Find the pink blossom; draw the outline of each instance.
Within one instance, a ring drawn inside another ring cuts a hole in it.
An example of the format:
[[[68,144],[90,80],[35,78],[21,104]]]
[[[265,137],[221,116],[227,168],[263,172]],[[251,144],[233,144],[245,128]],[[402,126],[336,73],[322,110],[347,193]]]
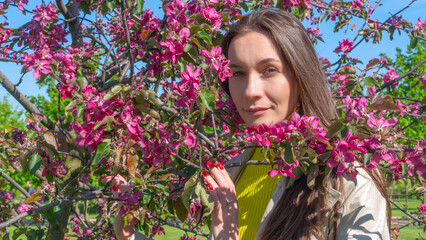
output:
[[[420,17],[419,16],[418,21],[414,26],[414,30],[418,32],[419,34],[424,35],[426,34],[426,21],[424,22],[422,21]]]
[[[367,124],[370,128],[375,129],[381,130],[384,129],[389,128],[395,125],[397,122],[398,121],[396,117],[393,117],[389,119],[385,119],[382,117],[380,117],[376,119],[373,114],[369,114],[368,117]]]
[[[362,7],[363,3],[359,0],[354,0],[356,1],[350,1],[350,5],[351,3],[352,7],[357,8],[358,8],[358,9]]]
[[[218,74],[221,81],[225,81],[227,77],[233,76],[232,75],[232,73],[229,67],[229,60],[225,60],[224,56],[222,55],[222,51],[220,47],[218,46],[214,46],[211,51],[200,49],[202,55],[206,58],[207,62],[211,64]]]
[[[49,21],[53,18],[57,18],[56,11],[53,10],[54,7],[57,7],[52,3],[54,2],[51,2],[47,5],[42,4],[41,6],[37,6],[35,11],[36,15],[33,17],[33,21],[37,21],[42,23],[42,25],[46,26],[48,21]]]
[[[346,39],[345,39],[339,42],[339,47],[337,47],[334,51],[335,53],[339,52],[343,50],[344,54],[347,55],[352,49],[353,43],[351,40],[350,42],[348,38]]]
[[[423,75],[422,77],[422,81],[421,79],[423,85],[425,88],[426,91],[426,75]]]
[[[422,204],[421,203],[418,207],[419,211],[424,212],[426,211],[426,206]]]
[[[197,211],[201,210],[202,209],[202,205],[200,201],[192,201],[189,206],[189,211],[192,217],[194,217]]]
[[[349,149],[348,143],[345,141],[337,141],[333,143],[334,148],[331,152],[331,155],[327,162],[327,166],[331,168],[338,166],[341,168],[343,167],[344,169],[344,163],[351,163],[355,161],[355,157],[352,153],[348,151]]]
[[[392,163],[398,160],[398,159],[395,152],[392,150],[388,149],[384,149],[382,150],[376,151],[373,155],[370,160],[370,164],[365,168],[372,170],[370,169],[375,169],[378,164],[379,164],[381,160],[383,160],[389,163]]]
[[[386,83],[390,82],[398,78],[399,76],[399,75],[395,73],[395,69],[393,68],[390,69],[383,75],[382,80]],[[397,81],[396,80],[393,84],[393,85],[398,86],[399,82]]]
[[[139,192],[127,193],[122,193],[119,195],[119,199],[122,201],[124,201],[129,205],[137,205],[139,203],[139,199],[142,194],[142,192],[138,191]]]
[[[406,161],[409,167],[408,171],[411,176],[415,175],[414,174],[414,166],[416,171],[417,175],[422,175],[426,170],[426,142],[425,140],[421,140],[419,141],[418,141],[414,148],[414,151],[412,152],[407,153]]]
[[[293,172],[293,169],[297,168],[299,165],[299,161],[295,159],[293,164],[288,164],[284,161],[280,161],[278,164],[278,168],[276,169],[272,169],[268,171],[268,175],[272,178],[279,173],[279,174],[283,176],[287,176],[292,178],[296,177],[295,176]]]
[[[151,230],[150,238],[151,238],[156,235],[159,234],[157,235],[162,235],[162,234],[164,230],[164,228],[158,225],[154,226]]]
[[[21,203],[16,211],[19,213],[27,212],[28,211],[34,208],[32,206],[28,204],[22,203],[22,205]]]
[[[195,146],[196,142],[196,141],[195,137],[193,133],[189,133],[186,137],[184,141],[185,145],[186,145],[191,148]]]
[[[213,26],[213,31],[215,31],[219,30],[221,23],[221,14],[214,9],[216,8],[211,7],[208,5],[206,5],[206,7],[202,9],[202,14],[205,18],[210,20],[212,22]]]
[[[346,114],[345,119],[349,122],[353,120],[354,119],[365,119],[367,114],[367,99],[363,97],[359,98],[355,98],[353,99],[348,95],[343,102],[346,103],[346,111],[345,109]]]

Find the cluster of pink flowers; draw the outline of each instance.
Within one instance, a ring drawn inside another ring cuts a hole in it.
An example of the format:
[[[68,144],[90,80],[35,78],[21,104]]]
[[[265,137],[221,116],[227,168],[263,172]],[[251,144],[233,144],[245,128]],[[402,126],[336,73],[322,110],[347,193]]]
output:
[[[194,217],[197,212],[198,211],[202,209],[202,205],[200,201],[192,201],[189,206],[189,210],[191,217]]]
[[[5,24],[0,24],[0,47],[1,45],[0,52],[0,56],[7,57],[8,57],[8,53],[9,53],[11,49],[10,50],[9,45],[1,46],[6,43],[8,43],[7,42],[12,35],[13,37],[13,33],[9,29],[5,28],[4,27]]]
[[[333,51],[337,53],[343,51],[346,56],[350,51],[351,51],[353,46],[353,42],[351,40],[350,42],[348,38],[346,39],[345,39],[339,42],[339,47],[338,47]]]
[[[12,193],[10,192],[4,191],[0,189],[0,200],[1,198],[4,203],[13,199]]]
[[[159,225],[154,226],[151,230],[151,233],[149,237],[151,238],[158,234],[159,235],[161,236],[164,231],[164,228]]]
[[[27,212],[28,211],[34,208],[34,207],[31,206],[31,205],[23,203],[19,204],[19,206],[16,211],[19,213]]]
[[[390,82],[398,78],[399,77],[398,73],[397,75],[394,68],[389,69],[384,75],[383,74],[382,80],[386,83]],[[396,80],[393,84],[393,85],[398,86],[399,82],[397,81]]]
[[[301,0],[284,0],[283,3],[283,5],[284,9],[289,10],[291,10],[292,7],[302,5]],[[310,1],[311,2],[310,0],[303,0],[304,5],[309,9],[313,9],[312,8]]]
[[[359,98],[354,98],[353,100],[350,96],[346,96],[346,98],[341,102],[346,103],[346,108],[345,110],[346,114],[345,119],[349,122],[353,120],[354,119],[366,119],[367,115],[367,110],[366,108],[368,104],[367,99],[363,97]]]
[[[106,101],[102,99],[106,94],[102,92],[97,92],[96,89],[89,85],[86,88],[82,89],[82,93],[83,98],[86,102],[87,108],[83,111],[83,115],[88,123],[84,126],[77,122],[72,125],[72,128],[79,134],[74,143],[80,147],[88,146],[89,151],[95,151],[98,145],[102,142],[104,134],[109,132],[104,130],[103,131],[104,125],[98,126],[95,130],[95,124],[102,121],[105,116],[111,116],[117,114],[119,109],[123,106],[122,102],[113,98]],[[77,118],[77,107],[72,112],[73,116]]]
[[[272,126],[265,125],[263,124],[256,127],[254,126],[250,127],[245,130],[246,135],[246,139],[250,142],[256,143],[260,146],[264,146],[268,148],[272,146],[274,142],[278,144],[283,143],[287,143],[293,137],[297,135],[306,138],[310,138],[307,142],[308,146],[316,150],[317,154],[322,154],[326,152],[326,148],[328,140],[326,137],[326,132],[319,124],[319,118],[313,117],[301,116],[296,112],[291,115],[290,120],[285,120]],[[274,177],[278,173],[284,176],[294,177],[293,170],[294,169],[299,166],[299,159],[293,159],[294,163],[289,164],[283,159],[278,165],[277,169],[273,169],[268,172],[270,177]]]
[[[42,164],[41,166],[43,170],[42,171],[42,176],[44,177],[49,174],[50,174],[57,177],[61,177],[61,175],[66,174],[66,169],[62,167],[64,163],[64,161],[60,159],[53,159],[45,152],[41,152],[37,154],[40,155],[42,160]]]
[[[180,82],[171,82],[171,88],[176,98],[177,98],[175,103],[177,107],[185,107],[189,109],[189,105],[190,107],[196,99],[198,95],[197,94],[200,88],[200,82],[199,78],[200,78],[202,72],[202,68],[195,66],[195,68],[192,64],[186,66],[186,71],[182,72],[182,76]]]
[[[348,97],[346,100],[348,104],[347,117],[350,122],[353,118],[364,119],[372,130],[372,136],[361,141],[358,136],[354,136],[351,130],[347,130],[346,135],[340,140],[336,140],[331,143],[332,148],[330,153],[330,157],[326,160],[327,166],[331,168],[337,167],[337,174],[341,174],[345,173],[349,178],[353,179],[357,176],[358,172],[355,168],[364,167],[368,169],[375,169],[382,160],[391,164],[391,168],[396,172],[401,171],[401,163],[406,160],[398,160],[395,152],[388,147],[389,143],[382,142],[378,140],[389,134],[389,130],[398,122],[395,117],[388,119],[381,117],[375,118],[373,113],[365,114],[366,99],[356,99],[352,100]],[[314,117],[300,116],[294,112],[289,120],[285,120],[273,126],[261,125],[257,127],[251,127],[246,129],[246,139],[250,142],[256,142],[259,146],[270,147],[275,147],[282,143],[289,144],[294,137],[298,136],[304,138],[304,143],[319,155],[323,154],[330,150],[329,145],[329,140],[325,137],[327,133],[319,124],[319,119]],[[416,146],[415,151],[407,156],[406,161],[411,166],[417,165],[418,174],[423,173],[426,169],[425,151],[426,141],[420,141]],[[300,159],[296,159],[290,164],[283,159],[278,165],[278,167],[269,171],[269,176],[273,178],[276,174],[280,174],[284,176],[295,177],[293,170],[299,166]],[[368,152],[373,153],[368,165],[364,166],[360,163],[356,163],[356,160]],[[388,138],[387,142],[393,142],[396,136]]]
[[[414,174],[415,170],[418,175],[422,175],[425,171],[426,173],[426,142],[425,140],[422,140],[418,141],[414,148],[414,152],[409,152],[405,158],[406,161],[408,165],[408,172],[412,177]]]
[[[85,239],[95,237],[92,235],[93,231],[89,228],[79,226],[82,225],[79,219],[76,215],[72,215],[70,221],[71,223],[75,223],[74,224],[71,228],[72,231],[76,234],[78,238],[85,238]],[[80,218],[83,218],[83,216],[84,215],[80,214]]]
[[[200,49],[200,50],[202,54],[206,59],[207,63],[211,65],[217,73],[220,81],[225,81],[227,77],[228,77],[232,76],[232,72],[229,67],[229,60],[226,60],[222,53],[222,49],[218,46],[213,46],[215,47],[212,47],[211,51]]]
[[[422,21],[420,17],[419,16],[418,21],[414,26],[414,30],[420,34],[422,35],[426,35],[426,21],[424,22]]]
[[[179,238],[181,239],[179,240],[197,240],[197,239],[197,237],[190,237],[185,234]],[[201,238],[198,239],[199,240],[201,240]]]
[[[27,138],[27,133],[20,130],[14,130],[11,137],[13,142],[16,143],[23,143]]]
[[[177,133],[173,133],[171,127],[165,127],[163,123],[158,123],[155,130],[156,134],[152,134],[150,138],[141,140],[139,143],[142,149],[142,153],[144,157],[144,162],[154,166],[159,166],[164,163],[166,164],[170,164],[172,160],[171,156],[177,156],[177,150],[179,149],[180,143],[177,141],[175,139]]]

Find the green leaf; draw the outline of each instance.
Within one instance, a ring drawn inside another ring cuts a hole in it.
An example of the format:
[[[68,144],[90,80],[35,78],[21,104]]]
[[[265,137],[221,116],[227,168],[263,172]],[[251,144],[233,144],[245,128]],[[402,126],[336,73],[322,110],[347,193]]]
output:
[[[54,211],[53,208],[49,208],[51,209],[48,209],[42,212],[42,214],[47,220],[50,224],[51,225],[55,225],[56,223],[56,219],[54,215]]]
[[[115,0],[107,0],[106,3],[107,8],[111,11],[113,11],[115,7]]]
[[[104,97],[105,102],[106,101],[110,99],[122,91],[123,88],[119,85],[114,86]]]
[[[413,37],[412,37],[410,41],[410,44],[408,48],[411,49],[415,48],[417,45],[419,40],[417,39],[419,38]]]
[[[342,128],[344,125],[339,121],[333,121],[328,128],[328,132],[327,133],[326,138],[330,138],[335,136]]]
[[[185,51],[183,52],[188,52],[192,47],[192,45],[188,43],[188,44],[185,45],[183,50]]]
[[[144,4],[144,0],[136,0],[136,8],[135,6],[134,14],[139,15],[143,10]]]
[[[364,83],[369,87],[375,86],[376,81],[375,80],[375,79],[371,77],[367,77],[365,78],[364,79]]]
[[[185,219],[186,221],[188,215],[188,211],[184,204],[183,205],[182,198],[179,197],[177,200],[177,204],[175,209],[177,217],[178,217],[181,222],[185,222]]]
[[[93,163],[94,165],[98,163],[102,158],[107,151],[108,149],[108,143],[106,142],[102,142],[97,148],[96,154],[94,158]]]
[[[390,40],[393,40],[393,36],[396,29],[397,28],[393,25],[389,27],[389,34]]]
[[[197,34],[200,38],[204,40],[209,46],[212,46],[212,42],[211,35],[205,32],[199,31]]]
[[[373,156],[373,153],[368,153],[364,154],[364,165],[367,166],[370,164],[371,157]]]
[[[205,88],[203,88],[200,92],[200,96],[202,101],[206,108],[210,110],[210,111],[214,111],[215,106],[214,99],[214,95],[209,89]]]
[[[80,118],[82,114],[82,112],[88,107],[85,105],[81,105],[77,107],[77,117],[75,118]]]
[[[284,160],[285,160],[287,164],[291,164],[294,163],[293,156],[292,146],[290,143],[286,145],[284,153]]]
[[[302,12],[300,8],[301,7],[295,6],[291,8],[291,14],[295,16],[299,19],[302,17]]]
[[[81,1],[83,2],[80,2],[80,7],[84,13],[88,14],[89,16],[91,13],[91,12],[89,8],[89,4],[85,1]]]
[[[34,154],[32,158],[29,163],[29,168],[31,175],[35,175],[36,171],[40,168],[41,164],[41,160],[42,160],[41,156],[37,154]]]

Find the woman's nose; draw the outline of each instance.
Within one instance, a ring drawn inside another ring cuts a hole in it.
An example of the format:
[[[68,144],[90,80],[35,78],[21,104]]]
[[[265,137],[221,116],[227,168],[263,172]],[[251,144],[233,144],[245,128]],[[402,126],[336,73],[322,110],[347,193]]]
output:
[[[257,98],[261,97],[262,86],[261,85],[261,79],[255,74],[249,74],[247,77],[246,85],[245,94],[247,98]]]

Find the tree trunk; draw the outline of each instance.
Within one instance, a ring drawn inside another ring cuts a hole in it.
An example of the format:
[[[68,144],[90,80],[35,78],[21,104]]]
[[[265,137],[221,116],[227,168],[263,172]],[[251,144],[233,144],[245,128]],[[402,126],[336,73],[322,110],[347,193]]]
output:
[[[59,215],[59,216],[56,220],[56,224],[52,225],[50,225],[46,235],[45,239],[50,240],[59,240],[64,239],[64,237],[68,223],[70,214],[73,206],[73,202],[66,202],[68,203],[63,203],[63,208]]]

